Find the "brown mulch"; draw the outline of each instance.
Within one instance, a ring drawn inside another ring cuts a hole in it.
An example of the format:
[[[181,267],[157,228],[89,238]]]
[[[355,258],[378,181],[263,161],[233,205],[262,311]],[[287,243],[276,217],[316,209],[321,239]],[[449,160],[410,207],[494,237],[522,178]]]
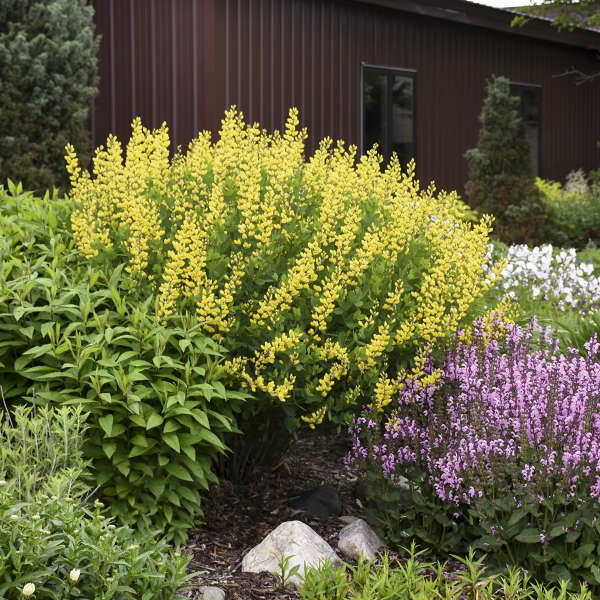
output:
[[[346,434],[321,435],[311,432],[295,442],[276,467],[255,472],[249,484],[237,484],[222,480],[218,486],[211,489],[203,504],[204,522],[190,534],[187,550],[192,557],[189,569],[203,572],[193,583],[188,593],[190,598],[200,598],[197,586],[215,586],[225,590],[227,600],[299,600],[300,596],[296,591],[279,586],[276,578],[268,573],[254,574],[241,572],[241,562],[244,555],[282,522],[296,519],[307,523],[335,549],[338,533],[344,525],[337,516],[319,520],[292,508],[287,501],[294,493],[324,484],[333,485],[338,491],[342,501],[342,515],[360,516],[361,506],[354,494],[355,478],[344,468],[343,457],[348,450]]]

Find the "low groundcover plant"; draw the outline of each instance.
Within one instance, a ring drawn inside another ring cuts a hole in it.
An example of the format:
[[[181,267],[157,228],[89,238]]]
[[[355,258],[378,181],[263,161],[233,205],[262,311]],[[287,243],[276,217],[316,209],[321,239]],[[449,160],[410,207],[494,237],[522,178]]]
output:
[[[130,528],[122,526],[105,516],[103,503],[92,498],[94,492],[85,484],[87,464],[83,461],[79,447],[85,430],[86,415],[78,408],[17,408],[11,414],[5,410],[0,416],[0,598],[10,600],[32,597],[38,600],[55,600],[64,598],[170,600],[183,597],[176,593],[192,575],[185,574],[189,558],[170,550],[165,541],[152,532],[136,533]]]
[[[577,592],[569,593],[565,581],[558,586],[547,586],[534,582],[529,575],[516,568],[511,568],[503,578],[487,573],[482,558],[477,558],[471,553],[463,559],[453,558],[452,564],[429,561],[422,551],[417,552],[414,543],[407,551],[409,556],[403,560],[392,559],[387,554],[374,561],[359,560],[358,566],[346,565],[342,568],[334,567],[328,561],[316,568],[307,569],[305,579],[299,591],[303,600],[376,600],[409,598],[413,600],[491,600],[495,599],[514,600],[590,600],[590,591],[583,585]]]
[[[392,498],[398,475],[407,476],[411,486],[411,503],[407,511],[388,503],[378,521],[393,541],[412,536],[442,551],[464,552],[469,546],[487,552],[489,564],[503,570],[508,565],[521,565],[535,577],[549,581],[568,579],[572,585],[582,581],[596,588],[600,583],[600,525],[597,521],[600,495],[600,362],[597,357],[600,346],[595,335],[585,345],[584,355],[571,348],[565,355],[558,352],[558,341],[533,320],[527,327],[479,320],[469,334],[460,333],[454,348],[449,351],[439,373],[439,383],[424,385],[415,379],[406,379],[395,408],[382,419],[371,411],[356,418],[350,430],[354,446],[347,459],[349,463],[361,463],[384,480]],[[432,360],[427,367],[434,371]]]

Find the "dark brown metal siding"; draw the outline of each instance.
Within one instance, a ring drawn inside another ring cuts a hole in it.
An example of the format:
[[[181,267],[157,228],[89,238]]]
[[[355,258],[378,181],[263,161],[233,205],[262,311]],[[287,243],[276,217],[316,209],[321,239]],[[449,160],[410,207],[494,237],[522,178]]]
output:
[[[512,81],[542,85],[542,176],[559,179],[573,168],[595,169],[600,163],[596,140],[600,139],[600,81],[576,86],[567,78],[552,78],[572,65],[588,73],[600,69],[600,65],[587,50],[540,40],[344,0],[96,0],[98,30],[104,37],[101,48],[101,91],[93,118],[94,142],[102,142],[110,130],[126,139],[131,118],[138,113],[149,126],[167,120],[177,145],[187,143],[199,129],[216,129],[225,109],[234,103],[252,120],[269,129],[282,127],[290,105],[300,108],[302,123],[309,128],[309,153],[325,135],[361,146],[361,67],[363,63],[416,70],[417,168],[423,183],[434,180],[439,187],[456,189],[461,193],[467,177],[464,151],[476,143],[485,82],[492,74],[508,76]]]
[[[102,144],[109,133],[114,133],[122,140],[128,140],[131,120],[139,114],[147,127],[159,127],[164,120],[168,124],[174,148],[186,144],[199,130],[217,128],[215,101],[215,29],[213,0],[94,0],[97,32],[102,36],[99,59],[100,67],[100,93],[95,102],[91,126],[94,145]]]

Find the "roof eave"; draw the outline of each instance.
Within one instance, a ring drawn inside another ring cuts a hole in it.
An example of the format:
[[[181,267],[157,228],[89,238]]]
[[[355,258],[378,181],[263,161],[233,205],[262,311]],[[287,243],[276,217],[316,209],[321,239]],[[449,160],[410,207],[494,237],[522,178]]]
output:
[[[438,0],[434,3],[429,0],[353,0],[366,4],[375,5],[387,8],[451,21],[467,25],[481,27],[512,34],[595,50],[600,50],[600,32],[583,29],[576,29],[572,31],[557,31],[548,21],[532,18],[524,27],[511,27],[511,22],[516,13],[511,11],[486,6],[463,0]]]

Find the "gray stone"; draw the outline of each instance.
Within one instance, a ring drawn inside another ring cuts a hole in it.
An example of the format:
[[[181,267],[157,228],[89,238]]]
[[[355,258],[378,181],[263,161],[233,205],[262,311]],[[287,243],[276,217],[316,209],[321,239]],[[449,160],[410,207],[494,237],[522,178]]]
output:
[[[311,516],[318,518],[326,518],[333,515],[340,515],[342,510],[341,500],[337,491],[334,487],[327,485],[323,485],[298,493],[293,499],[291,506],[296,509],[305,511]]]
[[[349,515],[343,515],[339,517],[340,521],[347,525],[352,523],[359,519],[358,517]]]
[[[278,576],[282,576],[280,564],[285,557],[290,557],[287,567],[288,574],[296,565],[300,568],[298,574],[289,578],[287,584],[297,587],[302,583],[306,566],[318,567],[328,558],[334,566],[341,566],[341,561],[330,545],[305,523],[298,521],[289,521],[281,524],[266,537],[263,541],[248,552],[242,560],[242,571],[258,573],[266,571]]]
[[[220,588],[211,586],[202,586],[199,590],[201,600],[225,600],[226,596],[225,591]]]
[[[343,528],[340,532],[338,540],[338,547],[343,554],[350,559],[358,561],[361,556],[368,560],[372,560],[376,558],[376,554],[379,549],[385,546],[385,542],[379,538],[368,524],[363,519],[357,519]]]

